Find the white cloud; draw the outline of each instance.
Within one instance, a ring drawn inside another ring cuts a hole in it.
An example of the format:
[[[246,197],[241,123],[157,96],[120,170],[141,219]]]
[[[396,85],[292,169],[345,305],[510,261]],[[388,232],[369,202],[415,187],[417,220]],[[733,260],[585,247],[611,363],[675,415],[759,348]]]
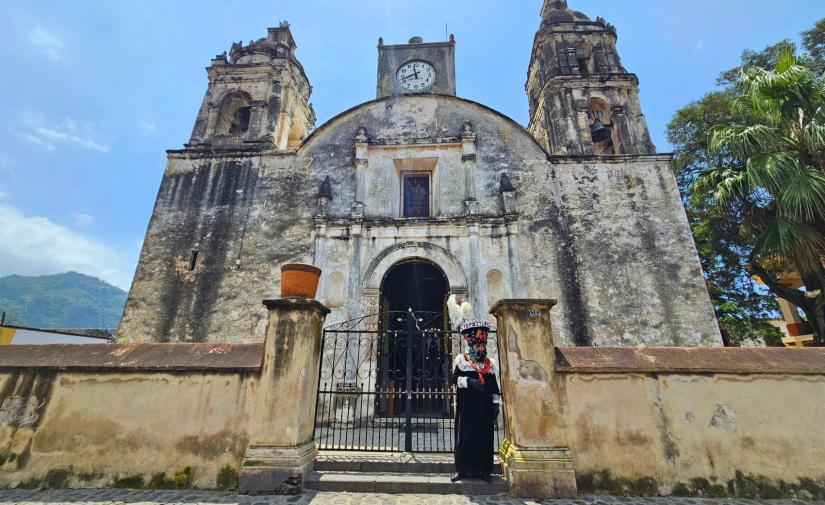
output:
[[[138,119],[138,128],[140,132],[147,135],[156,132],[156,126],[154,122],[150,120],[142,119]]]
[[[96,136],[94,123],[88,122],[82,122],[69,117],[65,118],[62,125],[54,125],[48,124],[40,113],[28,112],[20,116],[21,123],[29,130],[21,134],[24,139],[34,144],[39,145],[52,152],[59,144],[74,145],[104,153],[110,151],[108,146],[92,139]]]
[[[60,60],[66,46],[63,40],[54,33],[41,26],[35,26],[29,31],[28,40],[34,47],[54,61]]]
[[[81,227],[86,227],[91,225],[95,222],[95,218],[91,214],[85,213],[79,213],[74,216],[74,221],[76,226]]]
[[[21,134],[23,138],[31,143],[42,146],[46,149],[52,151],[56,149],[54,144],[32,134],[23,133]]]
[[[695,52],[696,50],[697,52],[702,50],[704,46],[704,42],[705,41],[702,40],[698,41],[694,48]]]
[[[38,275],[59,273],[71,270],[98,277],[123,289],[128,289],[131,279],[131,267],[124,267],[124,262],[116,252],[101,242],[73,231],[66,227],[55,223],[44,217],[27,216],[19,209],[7,204],[0,203],[0,277],[11,274]]]

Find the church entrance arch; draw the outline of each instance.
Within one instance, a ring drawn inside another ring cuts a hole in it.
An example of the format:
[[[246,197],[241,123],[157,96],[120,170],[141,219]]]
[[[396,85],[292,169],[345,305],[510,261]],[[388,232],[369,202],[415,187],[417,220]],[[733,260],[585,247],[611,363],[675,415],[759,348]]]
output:
[[[414,258],[401,261],[392,266],[383,277],[380,290],[381,302],[381,312],[390,311],[403,311],[444,313],[444,304],[450,287],[445,273],[436,265],[432,262],[418,258]],[[438,328],[447,328],[442,321]]]
[[[454,443],[455,392],[451,384],[454,357],[465,352],[465,342],[461,335],[451,329],[444,308],[447,293],[452,290],[446,270],[428,258],[406,256],[385,267],[377,285],[378,312],[324,328],[314,440],[321,450],[433,452],[452,452]],[[497,451],[503,435],[497,428],[493,451]],[[495,346],[494,331],[489,345]]]

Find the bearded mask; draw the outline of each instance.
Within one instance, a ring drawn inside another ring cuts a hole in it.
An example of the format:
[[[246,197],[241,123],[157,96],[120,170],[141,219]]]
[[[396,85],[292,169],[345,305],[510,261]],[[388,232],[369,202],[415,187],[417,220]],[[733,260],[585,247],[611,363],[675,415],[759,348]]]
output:
[[[477,362],[483,362],[487,355],[486,345],[488,336],[486,329],[477,329],[467,336],[467,340],[469,347],[469,353],[473,360]]]
[[[486,351],[486,345],[482,344],[478,344],[469,348],[469,353],[474,362],[483,362],[485,359],[487,354]]]

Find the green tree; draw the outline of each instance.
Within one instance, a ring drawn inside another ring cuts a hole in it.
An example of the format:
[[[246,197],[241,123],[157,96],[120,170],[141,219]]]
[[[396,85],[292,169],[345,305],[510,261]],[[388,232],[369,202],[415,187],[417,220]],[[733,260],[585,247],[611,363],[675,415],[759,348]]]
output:
[[[752,229],[743,225],[749,221],[748,208],[743,202],[732,202],[724,208],[716,205],[712,198],[701,198],[688,190],[698,176],[712,167],[739,171],[743,162],[724,149],[709,152],[709,132],[714,125],[754,125],[759,120],[746,109],[734,107],[736,99],[743,94],[743,69],[755,67],[770,69],[776,66],[782,54],[796,50],[795,44],[789,40],[783,40],[760,51],[744,51],[740,66],[722,73],[717,81],[721,89],[712,92],[677,111],[668,126],[668,139],[674,147],[674,169],[683,198],[712,299],[723,331],[735,342],[758,338],[780,345],[780,333],[763,320],[778,310],[773,297],[756,292],[747,267],[755,237]],[[825,67],[825,18],[801,35],[804,51],[799,59],[820,75]]]
[[[736,213],[719,212],[710,201],[688,196],[687,190],[701,173],[714,166],[734,167],[739,163],[735,158],[721,153],[709,154],[707,133],[714,125],[723,123],[748,122],[748,118],[736,113],[733,108],[735,93],[729,90],[711,93],[679,110],[668,126],[668,138],[674,146],[674,169],[683,197],[689,221],[721,329],[734,344],[741,345],[747,341],[762,340],[775,345],[781,345],[781,332],[764,321],[778,310],[774,297],[753,290],[753,281],[745,269],[748,253],[748,238],[740,227],[741,216]]]
[[[810,69],[802,65],[789,51],[781,56],[773,71],[756,67],[746,69],[737,85],[741,93],[734,101],[732,110],[741,112],[748,121],[720,124],[711,129],[709,156],[731,157],[736,163],[713,166],[699,175],[690,186],[689,192],[700,201],[708,202],[721,213],[735,216],[740,223],[749,249],[746,271],[760,277],[771,290],[803,310],[814,332],[814,345],[825,346],[825,296],[822,291],[825,281],[825,126],[825,82]],[[786,272],[800,272],[805,287],[804,291],[785,286],[779,279]]]

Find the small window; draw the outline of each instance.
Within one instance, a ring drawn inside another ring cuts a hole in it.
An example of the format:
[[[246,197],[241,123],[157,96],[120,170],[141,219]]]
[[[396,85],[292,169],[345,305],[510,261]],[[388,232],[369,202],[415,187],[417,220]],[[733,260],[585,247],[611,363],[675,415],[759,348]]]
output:
[[[191,253],[188,268],[189,271],[194,271],[196,267],[197,264],[198,252],[197,250],[192,250]]]
[[[576,57],[580,74],[584,74],[585,75],[589,74],[588,63],[589,58],[584,47],[578,47],[576,50]]]
[[[419,173],[417,174],[405,174],[403,178],[403,217],[430,217],[430,178],[428,173]]]

